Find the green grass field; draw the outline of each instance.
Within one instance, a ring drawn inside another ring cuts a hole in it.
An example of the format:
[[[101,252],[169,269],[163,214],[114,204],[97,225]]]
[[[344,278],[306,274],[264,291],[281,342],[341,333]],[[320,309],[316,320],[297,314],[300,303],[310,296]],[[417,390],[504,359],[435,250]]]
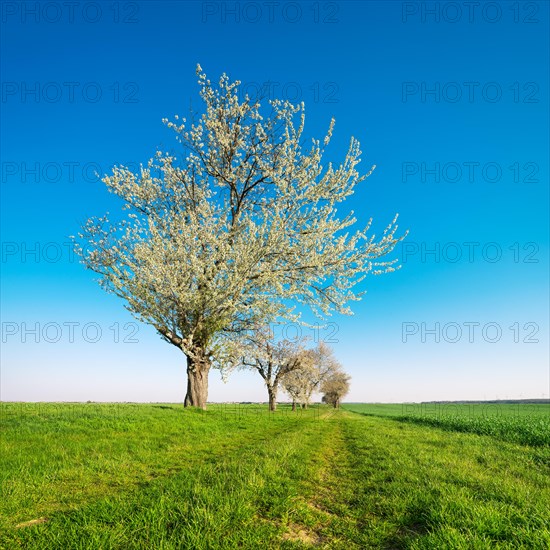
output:
[[[1,433],[0,450],[0,549],[63,549],[352,548],[419,549],[550,548],[550,425],[548,406],[538,405],[514,410],[512,405],[489,409],[440,408],[414,410],[412,406],[348,404],[339,412],[320,406],[294,413],[284,405],[274,414],[257,405],[210,405],[208,411],[184,410],[181,405],[93,404],[27,404],[1,403],[0,408]]]

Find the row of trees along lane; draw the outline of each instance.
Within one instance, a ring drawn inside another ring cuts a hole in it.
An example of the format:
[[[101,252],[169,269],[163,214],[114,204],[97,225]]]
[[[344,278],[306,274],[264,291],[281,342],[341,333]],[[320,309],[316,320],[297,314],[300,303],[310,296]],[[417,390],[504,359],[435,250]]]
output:
[[[191,113],[190,119],[162,120],[172,130],[183,149],[181,162],[168,152],[159,151],[136,173],[120,165],[102,179],[110,191],[122,199],[123,211],[116,219],[106,215],[86,221],[74,244],[85,266],[98,274],[101,287],[123,299],[134,317],[153,326],[163,338],[186,355],[188,384],[185,405],[206,408],[209,370],[238,360],[241,335],[254,327],[280,321],[301,321],[297,305],[307,308],[322,319],[332,312],[351,314],[348,304],[362,295],[353,289],[369,273],[378,274],[395,270],[395,260],[382,261],[403,237],[396,236],[396,217],[380,236],[368,235],[370,220],[365,228],[349,233],[356,221],[353,212],[339,219],[336,209],[372,171],[362,175],[357,170],[361,153],[358,141],[352,138],[346,156],[340,164],[321,164],[335,125],[333,119],[322,142],[314,138],[307,147],[304,134],[305,106],[276,99],[264,103],[239,94],[240,81],[232,81],[223,73],[216,87],[197,65],[198,81],[204,108],[201,114]]]
[[[341,367],[334,357],[332,349],[322,342],[312,349],[305,349],[305,338],[293,340],[285,339],[276,340],[273,329],[269,326],[264,326],[253,331],[242,339],[243,343],[240,349],[243,353],[242,362],[237,366],[247,369],[251,369],[258,372],[266,385],[268,396],[269,409],[275,412],[277,405],[277,398],[278,392],[281,387],[289,394],[293,402],[292,409],[296,410],[296,403],[300,403],[305,409],[310,402],[313,392],[319,388],[322,383],[332,375],[340,371]]]

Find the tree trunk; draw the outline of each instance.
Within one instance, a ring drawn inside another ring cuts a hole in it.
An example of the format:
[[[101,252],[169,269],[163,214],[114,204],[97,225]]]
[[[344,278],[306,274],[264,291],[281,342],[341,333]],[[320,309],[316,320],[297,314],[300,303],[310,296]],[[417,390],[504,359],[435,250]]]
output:
[[[276,397],[277,392],[275,387],[272,387],[268,386],[269,406],[269,410],[271,411],[275,411],[277,406]]]
[[[206,410],[206,405],[208,394],[208,376],[211,365],[207,358],[203,358],[199,360],[187,357],[187,391],[184,403],[184,407],[197,407]]]
[[[293,399],[292,404],[292,411],[296,411],[296,403],[295,399]]]

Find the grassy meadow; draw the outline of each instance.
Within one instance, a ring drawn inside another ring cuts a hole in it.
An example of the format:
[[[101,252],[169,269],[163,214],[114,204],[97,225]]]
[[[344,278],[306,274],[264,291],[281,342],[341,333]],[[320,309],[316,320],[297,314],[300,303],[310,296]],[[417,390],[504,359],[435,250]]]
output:
[[[180,405],[152,404],[35,404],[0,403],[0,549],[77,549],[344,548],[419,549],[550,548],[550,421],[548,405],[453,406],[427,406],[349,404],[336,411],[321,405],[295,412],[283,404],[276,413],[269,413],[265,405],[210,405],[208,411],[186,410]]]

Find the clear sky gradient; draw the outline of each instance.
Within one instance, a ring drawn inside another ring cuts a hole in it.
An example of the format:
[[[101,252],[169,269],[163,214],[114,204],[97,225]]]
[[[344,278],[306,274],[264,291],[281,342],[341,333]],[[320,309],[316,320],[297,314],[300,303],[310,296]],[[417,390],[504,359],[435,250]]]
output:
[[[172,134],[160,121],[200,106],[194,66],[199,62],[213,81],[223,72],[241,80],[245,91],[306,102],[307,135],[322,137],[334,115],[336,124],[328,160],[340,161],[353,134],[362,143],[364,171],[376,164],[375,172],[348,202],[363,224],[372,216],[377,233],[399,212],[400,226],[411,234],[395,254],[404,266],[398,273],[365,279],[366,297],[354,306],[354,317],[333,316],[330,327],[301,333],[329,341],[353,380],[347,401],[404,401],[549,397],[549,134],[549,2],[279,2],[4,2],[1,7],[1,140],[2,342],[0,399],[8,400],[182,401],[185,393],[185,356],[131,317],[119,299],[104,293],[69,251],[68,240],[87,217],[117,210],[119,205],[93,174],[108,172],[112,165],[145,162],[157,150],[177,147]],[[238,372],[224,384],[215,370],[210,375],[210,401],[267,400],[261,378],[253,373]]]

